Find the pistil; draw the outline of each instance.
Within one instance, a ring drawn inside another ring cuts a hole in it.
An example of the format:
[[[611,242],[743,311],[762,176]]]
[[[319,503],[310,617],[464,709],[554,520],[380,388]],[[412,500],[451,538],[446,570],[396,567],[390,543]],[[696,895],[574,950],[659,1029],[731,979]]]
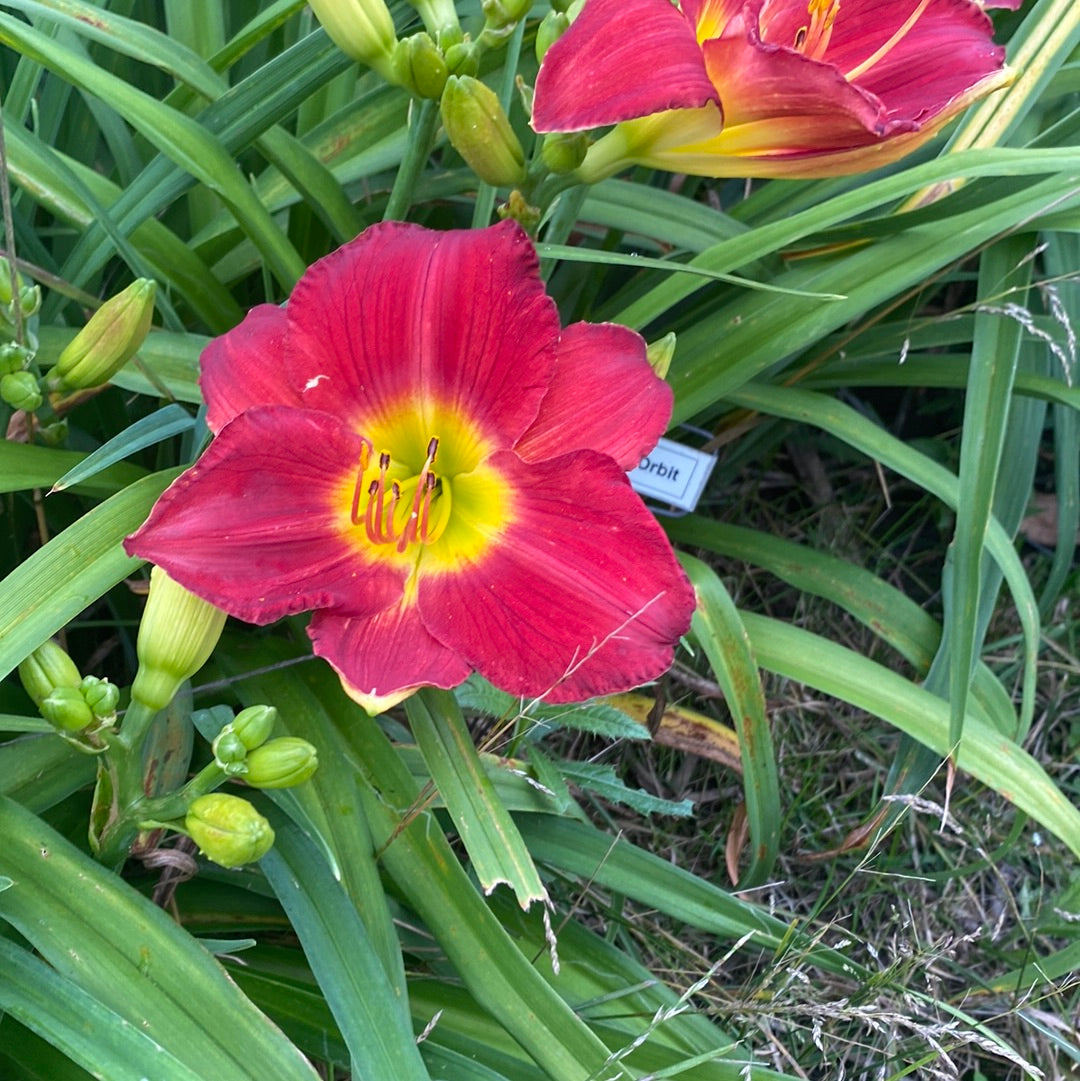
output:
[[[845,78],[849,81],[853,81],[863,75],[871,68],[883,59],[909,32],[928,6],[930,0],[920,0],[913,12],[895,33],[878,49],[869,57],[860,64],[845,73]]]

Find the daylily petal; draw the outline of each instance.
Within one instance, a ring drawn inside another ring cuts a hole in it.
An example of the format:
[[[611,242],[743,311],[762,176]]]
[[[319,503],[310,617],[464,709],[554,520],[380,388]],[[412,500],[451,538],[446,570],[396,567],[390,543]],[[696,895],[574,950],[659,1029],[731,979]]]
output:
[[[345,604],[358,615],[384,608],[401,595],[404,569],[372,558],[350,541],[348,483],[355,475],[362,440],[329,414],[280,406],[249,409],[224,428],[197,464],[181,476],[159,499],[146,523],[123,543],[127,552],[158,564],[187,589],[237,617],[260,625],[303,610]]]
[[[376,226],[312,266],[297,284],[287,307],[289,364],[306,407],[342,413],[344,403],[352,403],[342,419],[368,435],[399,427],[404,414],[412,417],[425,445],[440,412],[470,418],[493,445],[510,446],[534,419],[555,364],[555,349],[560,329],[557,310],[545,293],[533,244],[518,224],[508,221],[483,231],[433,232],[414,225],[394,222]]]
[[[719,99],[707,76],[691,23],[667,0],[588,0],[577,19],[547,52],[537,76],[532,125],[537,132],[584,130],[673,108],[700,106]]]
[[[415,604],[403,600],[370,617],[345,616],[330,608],[314,613],[308,631],[316,654],[324,658],[337,670],[347,694],[373,715],[387,710],[425,684],[447,689],[461,683],[471,672],[469,665],[456,653],[433,638],[420,620]]]
[[[906,11],[903,5],[891,5],[888,13],[872,0],[845,0],[843,17],[836,20],[824,59],[863,88],[887,103],[888,118],[920,122],[940,113],[977,83],[1001,69],[1005,50],[991,41],[992,21],[975,3],[959,4],[952,0],[931,0],[915,22],[903,33]],[[880,57],[867,65],[869,60],[880,53]]]
[[[300,405],[300,398],[290,379],[283,358],[282,342],[286,327],[285,310],[273,305],[265,304],[252,308],[242,322],[232,330],[208,343],[200,358],[201,373],[199,382],[207,408],[207,424],[215,435],[231,420],[245,410],[254,406],[276,404]]]
[[[698,43],[710,38],[719,37],[735,19],[739,19],[745,6],[745,0],[683,0],[681,8],[686,18],[695,29]]]
[[[518,455],[530,461],[555,457],[578,449],[592,449],[608,454],[627,470],[637,465],[642,456],[652,449],[669,424],[673,397],[670,387],[655,375],[647,360],[643,338],[628,328],[613,324],[576,323],[563,330],[558,349],[558,363],[552,383],[533,424],[514,448]],[[582,409],[582,402],[594,403],[593,408]]]
[[[507,692],[562,702],[623,690],[658,676],[670,665],[675,641],[687,629],[695,598],[664,534],[629,485],[624,472],[608,457],[587,450],[529,464],[506,452],[493,456],[493,465],[508,478],[515,491],[515,519],[477,562],[446,574],[421,577],[417,597],[422,620],[435,637],[457,651],[486,678]]]
[[[752,45],[743,38],[733,37],[705,42],[703,49],[707,69],[720,90],[724,104],[725,131],[760,121],[779,122],[786,118],[813,119],[804,127],[814,149],[850,146],[853,139],[864,141],[884,133],[887,115],[881,100],[845,80],[837,69],[794,52],[767,45]],[[803,149],[806,144],[788,141],[793,137],[786,131],[778,131],[767,145]]]

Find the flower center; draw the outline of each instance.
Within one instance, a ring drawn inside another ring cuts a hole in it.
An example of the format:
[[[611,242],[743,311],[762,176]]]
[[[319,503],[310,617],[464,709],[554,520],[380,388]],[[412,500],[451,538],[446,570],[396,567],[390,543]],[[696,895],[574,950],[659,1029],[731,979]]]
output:
[[[394,545],[399,554],[415,543],[430,545],[442,536],[449,521],[452,501],[449,478],[437,475],[433,469],[439,446],[438,437],[431,437],[427,445],[426,456],[419,473],[394,480],[390,474],[397,471],[389,451],[381,451],[375,463],[373,444],[365,438],[362,443],[359,470],[352,499],[351,520],[354,525],[363,525],[368,539],[374,545]]]
[[[833,25],[840,8],[840,0],[809,0],[807,11],[809,23],[799,28],[795,36],[793,44],[794,50],[802,53],[810,59],[821,59],[828,46],[831,37]]]

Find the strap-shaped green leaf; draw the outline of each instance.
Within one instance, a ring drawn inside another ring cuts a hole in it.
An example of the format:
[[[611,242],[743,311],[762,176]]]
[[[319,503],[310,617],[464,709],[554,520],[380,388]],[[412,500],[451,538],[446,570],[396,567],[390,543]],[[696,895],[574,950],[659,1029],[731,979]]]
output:
[[[317,1074],[274,1025],[249,1002],[209,953],[162,910],[80,851],[40,819],[9,799],[0,798],[0,836],[4,837],[3,870],[15,883],[0,894],[0,915],[25,936],[57,973],[160,1045],[198,1076],[219,1081],[314,1081]]]

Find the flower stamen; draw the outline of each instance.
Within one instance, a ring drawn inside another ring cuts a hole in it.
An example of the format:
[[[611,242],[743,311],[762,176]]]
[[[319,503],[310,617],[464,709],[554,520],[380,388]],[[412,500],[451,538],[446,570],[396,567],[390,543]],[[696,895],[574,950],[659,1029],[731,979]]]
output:
[[[828,47],[834,23],[840,8],[839,0],[809,0],[807,11],[810,20],[809,25],[801,27],[796,33],[793,48],[811,59],[820,59]]]
[[[887,41],[869,57],[861,63],[847,72],[844,77],[849,81],[853,81],[863,75],[887,55],[909,32],[929,4],[931,0],[920,0],[915,9],[909,17]]]

